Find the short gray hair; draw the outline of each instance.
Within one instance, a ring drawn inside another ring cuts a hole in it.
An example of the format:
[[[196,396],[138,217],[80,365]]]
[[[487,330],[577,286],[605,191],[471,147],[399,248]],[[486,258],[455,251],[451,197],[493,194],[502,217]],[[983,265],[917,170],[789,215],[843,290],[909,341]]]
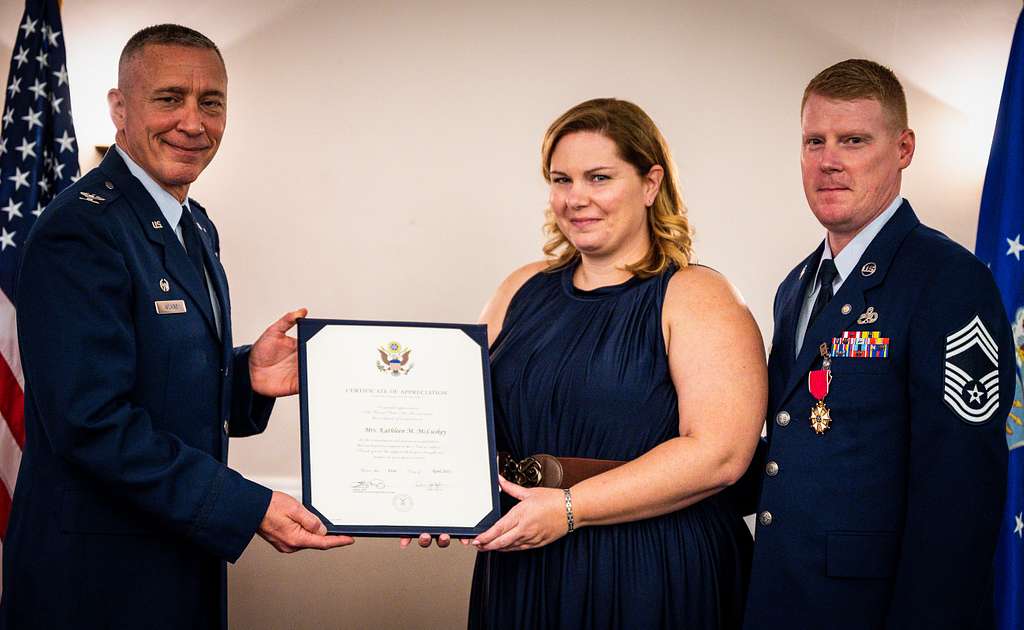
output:
[[[144,28],[133,35],[124,46],[120,55],[118,67],[119,79],[125,70],[126,66],[136,54],[140,53],[146,45],[174,45],[213,50],[224,65],[223,57],[215,43],[203,34],[193,29],[178,24],[160,24]]]

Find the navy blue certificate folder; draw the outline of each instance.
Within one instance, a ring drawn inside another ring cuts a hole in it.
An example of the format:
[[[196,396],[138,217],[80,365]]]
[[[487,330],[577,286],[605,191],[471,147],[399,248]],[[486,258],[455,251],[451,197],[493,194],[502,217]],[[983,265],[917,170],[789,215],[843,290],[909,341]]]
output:
[[[487,334],[485,325],[314,319],[305,318],[298,323],[303,504],[320,517],[331,533],[371,536],[415,536],[424,533],[469,537],[487,530],[500,516]]]

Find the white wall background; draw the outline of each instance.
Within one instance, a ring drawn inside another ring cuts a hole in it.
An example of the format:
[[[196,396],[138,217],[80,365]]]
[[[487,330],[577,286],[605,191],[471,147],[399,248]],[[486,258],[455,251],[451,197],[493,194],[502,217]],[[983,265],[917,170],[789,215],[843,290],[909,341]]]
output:
[[[229,124],[222,151],[190,192],[209,209],[222,234],[223,260],[231,277],[236,343],[249,341],[282,312],[300,305],[323,317],[472,321],[496,285],[513,267],[538,258],[546,190],[539,173],[539,143],[547,124],[568,107],[592,96],[616,96],[637,102],[656,120],[674,150],[694,226],[699,260],[725,273],[743,293],[768,340],[776,284],[822,237],[803,200],[798,164],[800,95],[808,79],[827,64],[862,55],[893,66],[908,91],[911,124],[918,133],[917,157],[905,176],[904,192],[925,221],[972,249],[979,197],[1012,32],[1021,4],[1015,0],[783,1],[533,2],[341,2],[285,0],[65,0],[64,23],[73,106],[84,163],[97,161],[89,147],[113,141],[104,96],[116,79],[116,59],[123,42],[141,26],[173,20],[200,29],[221,45],[229,70]],[[363,539],[350,549],[283,557],[257,539],[230,573],[231,620],[236,628],[386,627],[461,627],[464,623],[473,551],[462,549],[399,552],[395,541]],[[245,474],[281,489],[297,489],[299,472],[297,400],[280,401],[266,435],[233,442],[231,464]],[[8,60],[23,5],[15,0],[0,5],[0,53]]]

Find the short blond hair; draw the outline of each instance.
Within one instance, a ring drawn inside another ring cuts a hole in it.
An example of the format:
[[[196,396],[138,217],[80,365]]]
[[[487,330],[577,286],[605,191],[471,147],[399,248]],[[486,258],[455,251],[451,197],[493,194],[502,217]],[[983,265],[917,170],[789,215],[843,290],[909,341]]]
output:
[[[900,131],[908,128],[908,116],[905,94],[901,84],[891,69],[869,60],[861,59],[849,59],[833,65],[819,72],[806,86],[801,104],[801,114],[810,95],[815,94],[829,99],[847,101],[862,99],[872,99],[878,101],[894,129]]]
[[[651,245],[646,256],[637,262],[627,266],[626,270],[640,277],[648,277],[663,273],[671,263],[682,269],[690,263],[692,254],[692,234],[679,186],[676,168],[666,141],[653,121],[641,108],[630,102],[612,98],[587,100],[571,108],[552,123],[545,134],[542,146],[542,173],[546,182],[551,183],[550,162],[558,142],[566,135],[577,132],[596,132],[615,142],[620,158],[632,165],[641,176],[646,175],[654,165],[660,165],[664,170],[664,177],[653,204],[647,210],[647,222]],[[545,231],[549,239],[542,248],[550,263],[549,269],[561,268],[577,258],[580,254],[558,227],[553,209],[549,207],[546,211]]]

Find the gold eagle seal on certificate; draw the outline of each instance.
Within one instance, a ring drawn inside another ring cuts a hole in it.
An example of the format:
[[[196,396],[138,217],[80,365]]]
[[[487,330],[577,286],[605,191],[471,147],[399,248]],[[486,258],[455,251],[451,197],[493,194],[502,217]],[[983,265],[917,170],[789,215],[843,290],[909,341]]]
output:
[[[396,341],[392,341],[378,348],[380,358],[377,362],[377,366],[379,371],[390,374],[395,377],[407,374],[411,370],[413,366],[410,361],[411,348],[404,347]]]

